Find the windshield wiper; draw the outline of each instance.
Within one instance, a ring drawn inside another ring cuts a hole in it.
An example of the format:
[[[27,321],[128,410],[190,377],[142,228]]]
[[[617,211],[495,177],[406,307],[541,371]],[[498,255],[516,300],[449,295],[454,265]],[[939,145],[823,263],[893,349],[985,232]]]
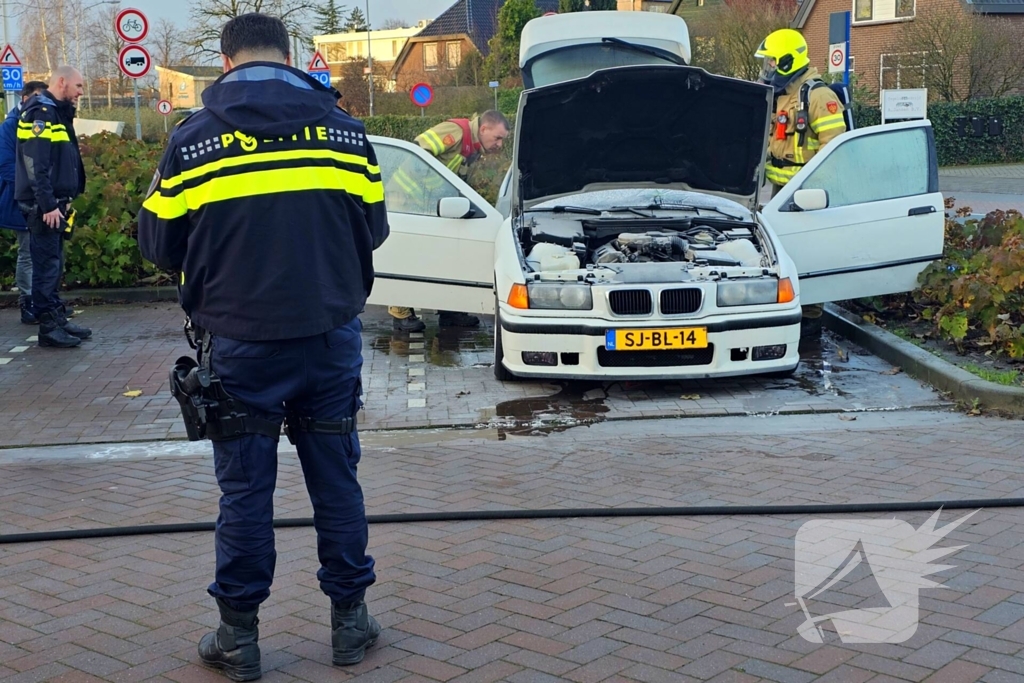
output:
[[[665,50],[632,43],[618,38],[610,37],[604,37],[601,42],[614,44],[635,51],[648,54],[663,59],[670,61],[678,65],[686,65],[685,61],[677,55]]]
[[[602,215],[602,211],[592,208],[567,205],[557,205],[550,207],[538,207],[529,209],[528,212],[570,213],[573,213],[598,216]]]
[[[647,205],[632,207],[619,207],[623,209],[629,208],[652,211],[659,210],[678,210],[693,211],[700,215],[700,211],[711,211],[727,217],[734,220],[742,220],[742,217],[724,211],[715,207],[701,206],[682,204],[660,203],[653,203]]]
[[[653,213],[649,214],[640,209],[644,207],[630,207],[616,206],[606,210],[610,212],[629,212],[645,218],[653,218],[657,217]]]

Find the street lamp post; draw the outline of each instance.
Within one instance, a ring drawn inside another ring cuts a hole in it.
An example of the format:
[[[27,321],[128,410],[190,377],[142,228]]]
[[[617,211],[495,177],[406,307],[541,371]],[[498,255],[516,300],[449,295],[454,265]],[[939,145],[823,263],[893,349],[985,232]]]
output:
[[[372,55],[372,47],[371,28],[369,8],[369,0],[366,0],[366,10],[367,46],[367,50],[369,74],[369,115],[374,116],[374,79]]]

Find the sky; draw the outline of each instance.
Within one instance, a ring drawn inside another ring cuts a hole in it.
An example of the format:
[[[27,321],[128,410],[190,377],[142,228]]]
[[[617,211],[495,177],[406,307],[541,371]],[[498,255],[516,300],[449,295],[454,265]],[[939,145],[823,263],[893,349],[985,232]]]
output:
[[[407,21],[412,26],[417,20],[435,18],[456,0],[369,0],[369,16],[374,29],[388,19],[395,18]],[[153,22],[165,16],[183,28],[187,28],[189,16],[189,2],[185,0],[122,0],[121,6],[138,8]],[[339,0],[338,4],[346,7],[347,12],[358,5],[366,15],[367,9],[367,0]],[[21,3],[16,1],[7,3],[12,6],[11,15],[16,11],[12,7]],[[10,29],[15,32],[17,21],[11,20]],[[86,5],[93,4],[89,0],[85,0]]]

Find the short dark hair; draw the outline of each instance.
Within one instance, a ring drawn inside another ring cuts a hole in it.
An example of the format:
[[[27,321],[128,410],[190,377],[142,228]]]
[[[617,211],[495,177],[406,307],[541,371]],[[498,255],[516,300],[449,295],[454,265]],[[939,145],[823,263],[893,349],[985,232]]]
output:
[[[496,110],[491,109],[484,112],[480,117],[479,123],[490,126],[501,125],[507,130],[511,131],[510,123],[504,115]]]
[[[260,53],[272,50],[278,51],[284,59],[290,55],[288,30],[280,19],[262,13],[249,13],[233,18],[224,26],[221,36],[221,52],[228,57],[233,59],[240,53]]]
[[[31,96],[48,88],[48,84],[46,82],[38,81],[30,81],[25,83],[23,88],[20,94],[21,98],[26,98]]]

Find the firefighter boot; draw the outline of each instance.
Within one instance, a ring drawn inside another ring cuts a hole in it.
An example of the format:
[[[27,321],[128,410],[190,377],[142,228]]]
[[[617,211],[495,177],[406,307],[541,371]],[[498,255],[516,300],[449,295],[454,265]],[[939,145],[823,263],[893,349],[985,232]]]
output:
[[[59,324],[59,320],[54,312],[45,312],[39,315],[39,324],[38,343],[40,347],[67,348],[77,347],[81,344],[81,340],[77,337],[71,335]]]
[[[366,650],[376,643],[381,631],[380,625],[368,612],[366,604],[362,599],[356,603],[344,604],[333,602],[331,612],[333,660],[334,665],[353,665],[362,661]]]
[[[64,310],[58,309],[55,313],[58,318],[60,325],[64,330],[68,334],[83,340],[91,338],[92,334],[91,329],[83,327],[69,321]]]
[[[410,333],[423,332],[426,326],[422,319],[416,316],[414,309],[409,309],[409,315],[404,318],[393,317],[393,330],[400,333]]]
[[[221,622],[217,631],[204,635],[198,646],[198,653],[203,664],[210,667],[223,670],[229,679],[236,681],[251,681],[261,678],[261,656],[258,644],[258,610],[239,612],[230,608],[227,604],[217,598],[217,603],[221,617]]]
[[[441,327],[454,327],[471,328],[479,326],[480,322],[478,317],[461,312],[439,311],[439,323]]]

